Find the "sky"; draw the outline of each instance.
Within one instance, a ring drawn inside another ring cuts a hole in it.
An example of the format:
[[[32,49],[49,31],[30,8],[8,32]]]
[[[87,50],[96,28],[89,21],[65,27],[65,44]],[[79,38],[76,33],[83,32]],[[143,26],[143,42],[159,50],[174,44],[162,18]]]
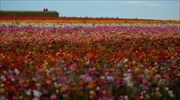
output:
[[[31,10],[32,11],[37,10],[42,12],[43,8],[48,8],[49,11],[58,11],[60,16],[66,16],[73,17],[71,16],[78,17],[110,17],[117,18],[115,17],[122,18],[130,18],[149,19],[153,19],[174,20],[180,20],[180,0],[0,0],[0,10],[22,10],[27,11]]]

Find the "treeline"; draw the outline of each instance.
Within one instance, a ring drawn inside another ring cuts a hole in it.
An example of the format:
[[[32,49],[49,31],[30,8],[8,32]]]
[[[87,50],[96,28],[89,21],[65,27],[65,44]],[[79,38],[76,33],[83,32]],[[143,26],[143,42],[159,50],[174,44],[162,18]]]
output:
[[[0,16],[9,16],[20,17],[18,16],[27,17],[59,17],[59,13],[55,11],[47,11],[49,12],[41,11],[0,11]]]

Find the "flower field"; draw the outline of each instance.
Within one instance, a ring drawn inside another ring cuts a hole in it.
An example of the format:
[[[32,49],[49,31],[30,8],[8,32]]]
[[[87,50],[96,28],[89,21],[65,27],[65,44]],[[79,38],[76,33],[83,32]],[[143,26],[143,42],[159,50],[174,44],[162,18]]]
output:
[[[42,20],[39,18],[30,18],[20,17],[16,18],[10,17],[0,17],[0,96],[0,100],[9,99],[7,100],[17,99],[30,100],[28,99],[39,100],[109,100],[176,100],[180,100],[180,26],[179,21],[144,20],[131,20],[123,21],[123,19],[105,19],[59,18],[46,18]]]

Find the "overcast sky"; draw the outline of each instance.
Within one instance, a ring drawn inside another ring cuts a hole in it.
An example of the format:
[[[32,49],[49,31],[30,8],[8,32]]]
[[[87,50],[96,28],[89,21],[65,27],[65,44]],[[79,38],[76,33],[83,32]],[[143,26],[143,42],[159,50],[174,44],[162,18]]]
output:
[[[180,0],[0,0],[0,10],[43,10],[43,8],[47,8],[51,11],[58,11],[60,14],[60,16],[67,16],[86,17],[110,17],[129,18],[133,18],[154,19],[169,19],[180,20]]]

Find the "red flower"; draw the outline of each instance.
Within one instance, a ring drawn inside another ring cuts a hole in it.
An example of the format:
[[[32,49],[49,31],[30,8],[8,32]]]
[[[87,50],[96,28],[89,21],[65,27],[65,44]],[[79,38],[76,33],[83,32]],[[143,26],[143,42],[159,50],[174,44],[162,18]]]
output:
[[[0,50],[0,54],[3,54],[3,50]]]
[[[10,91],[11,90],[11,86],[9,84],[5,84],[4,87],[6,91]]]

